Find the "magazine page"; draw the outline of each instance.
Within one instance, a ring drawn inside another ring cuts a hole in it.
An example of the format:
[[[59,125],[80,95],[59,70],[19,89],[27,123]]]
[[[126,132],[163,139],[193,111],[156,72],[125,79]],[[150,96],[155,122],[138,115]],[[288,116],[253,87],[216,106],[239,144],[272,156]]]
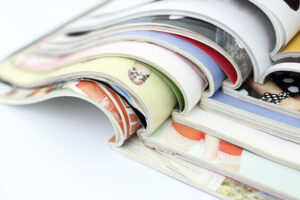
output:
[[[184,116],[179,116],[173,113],[173,119],[174,121],[191,127],[227,141],[244,148],[261,156],[287,166],[300,170],[300,157],[298,156],[300,153],[300,147],[298,144],[291,142],[285,140],[268,134],[258,130],[241,124],[237,122],[231,120],[203,110],[199,107],[195,107],[188,115]],[[277,148],[273,149],[275,145]],[[218,126],[214,125],[218,123]]]
[[[150,133],[160,125],[170,114],[177,103],[176,97],[173,91],[163,79],[144,64],[131,59],[115,57],[105,57],[101,58],[91,58],[88,60],[84,60],[77,62],[74,64],[67,65],[50,72],[24,71],[18,67],[16,60],[10,60],[0,66],[1,79],[5,80],[14,85],[25,87],[37,87],[40,85],[45,85],[64,80],[68,80],[68,78],[88,78],[96,80],[98,77],[106,79],[124,88],[124,90],[129,92],[139,104],[147,118],[147,127],[146,132]],[[137,72],[141,76],[132,76]],[[158,98],[160,101],[156,102]]]
[[[300,4],[298,0],[292,1],[294,0],[265,0],[261,1],[257,0],[248,0],[259,7],[269,18],[273,25],[276,35],[276,44],[273,51],[272,50],[271,56],[276,56],[280,49],[284,47],[295,35],[300,29],[300,7],[299,9]]]
[[[273,57],[273,59],[276,63],[287,62],[299,62],[300,54],[300,29],[299,31],[289,43],[278,53]]]
[[[245,101],[251,103],[276,111],[280,112],[284,114],[292,116],[300,119],[300,73],[295,71],[288,71],[295,65],[296,70],[300,71],[300,63],[280,63],[279,66],[274,65],[274,69],[280,67],[280,71],[276,71],[270,74],[266,79],[263,85],[255,83],[251,76],[238,90],[233,90],[225,84],[223,86],[223,92],[234,97]]]
[[[209,98],[204,98],[201,100],[200,107],[205,110],[218,114],[224,117],[238,122],[250,127],[260,130],[267,133],[296,143],[300,143],[299,135],[300,131],[300,124],[299,119],[259,106],[233,97],[225,94],[220,91],[218,91],[213,97]]]
[[[288,73],[286,74],[293,73],[296,77],[298,73],[298,77],[299,76],[300,70],[300,63],[298,62],[282,62],[284,63],[279,63],[274,65],[272,68],[268,69],[268,70],[263,78],[266,79],[266,78],[274,73],[282,74],[281,73],[281,72],[284,73]],[[289,82],[288,80],[287,82]]]
[[[259,189],[254,188],[244,184],[229,177],[224,176],[208,169],[185,161],[177,156],[170,153],[159,150],[154,150],[145,146],[137,137],[132,137],[120,148],[113,148],[114,150],[123,154],[150,167],[162,172],[183,182],[191,185],[217,197],[221,199],[244,200],[256,199],[259,200],[273,200],[278,199],[274,196],[270,195],[263,192]]]
[[[254,187],[260,188],[264,191],[276,195],[280,196],[285,199],[290,198],[296,199],[300,197],[299,185],[300,175],[299,171],[279,164],[259,156],[239,147],[209,135],[204,132],[198,131],[174,122],[167,120],[159,129],[149,137],[145,139],[145,143],[150,146],[165,149],[177,154],[181,157],[194,163],[199,163],[230,177]]]
[[[73,87],[75,92],[82,93],[96,102],[94,104],[99,107],[98,104],[102,105],[104,109],[108,111],[112,117],[109,118],[114,118],[121,130],[120,134],[115,134],[115,139],[113,144],[117,146],[121,146],[125,141],[127,139],[132,135],[140,128],[142,128],[142,125],[140,121],[137,116],[129,105],[113,91],[108,88],[97,83],[92,82],[88,81],[81,81],[74,84]]]

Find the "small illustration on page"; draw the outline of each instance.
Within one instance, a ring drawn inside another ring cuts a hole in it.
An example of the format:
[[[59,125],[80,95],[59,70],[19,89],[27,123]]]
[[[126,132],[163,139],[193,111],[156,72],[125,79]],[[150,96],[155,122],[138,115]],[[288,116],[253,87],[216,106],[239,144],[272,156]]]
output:
[[[107,88],[96,83],[85,81],[81,81],[75,86],[82,91],[82,92],[101,105],[107,110],[116,121],[119,125],[122,131],[125,138],[128,138],[131,134],[135,133],[138,128],[140,128],[141,124],[136,115],[128,104],[111,90]]]
[[[239,171],[241,161],[241,157],[243,149],[234,145],[202,132],[192,128],[173,122],[172,123],[172,127],[173,131],[169,131],[165,138],[165,142],[175,148],[181,151],[199,156],[205,160],[213,163],[231,171],[238,173]]]
[[[129,68],[128,75],[129,77],[132,82],[137,85],[141,85],[145,83],[150,76],[152,72],[151,70],[141,63],[137,62],[136,61],[134,65],[130,70]]]

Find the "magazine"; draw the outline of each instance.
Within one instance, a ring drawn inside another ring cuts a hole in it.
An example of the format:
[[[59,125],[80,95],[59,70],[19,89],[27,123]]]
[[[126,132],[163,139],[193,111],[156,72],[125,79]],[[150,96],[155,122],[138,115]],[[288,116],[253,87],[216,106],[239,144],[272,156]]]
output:
[[[145,144],[158,150],[161,150],[171,152],[188,162],[191,162],[197,165],[209,167],[209,169],[231,177],[250,186],[259,187],[263,191],[284,199],[298,198],[300,194],[298,188],[300,177],[299,171],[268,160],[239,147],[198,130],[173,122],[170,118],[149,137],[144,138]]]
[[[112,148],[116,151],[119,152],[132,159],[140,162],[148,166],[164,173],[177,179],[181,181],[215,196],[221,199],[248,200],[256,199],[259,200],[274,200],[279,198],[272,195],[266,193],[256,188],[251,187],[236,180],[225,176],[220,174],[201,166],[185,161],[180,158],[175,154],[161,150],[154,150],[151,148],[145,146],[138,138],[134,136],[127,141],[121,148]]]
[[[172,176],[224,199],[275,199],[299,199],[299,166],[300,120],[297,108],[299,93],[299,83],[298,37],[292,39],[299,29],[299,14],[297,5],[287,1],[276,0],[274,5],[268,0],[262,3],[258,1],[218,0],[203,1],[189,0],[185,1],[173,0],[140,0],[124,4],[124,0],[103,2],[96,8],[57,30],[29,45],[8,58],[0,64],[0,102],[19,105],[33,103],[61,96],[70,96],[84,99],[100,108],[112,122],[115,134],[109,142],[114,149],[152,166]],[[278,10],[279,6],[284,6],[287,18]],[[172,112],[176,123],[169,119]]]

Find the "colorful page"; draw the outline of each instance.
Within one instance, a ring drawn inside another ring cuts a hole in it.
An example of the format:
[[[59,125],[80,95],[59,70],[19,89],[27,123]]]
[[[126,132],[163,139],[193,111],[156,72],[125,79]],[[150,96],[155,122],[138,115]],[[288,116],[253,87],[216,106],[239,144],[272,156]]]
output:
[[[201,164],[206,166],[213,170],[217,170],[225,175],[232,177],[248,185],[260,188],[264,191],[283,198],[300,198],[300,192],[299,187],[300,175],[299,171],[287,167],[261,157],[246,150],[200,131],[188,127],[171,121],[172,120],[167,120],[159,129],[148,138],[146,138],[145,143],[151,146],[156,146],[170,151],[192,162]]]
[[[238,73],[230,61],[226,59],[223,55],[214,49],[207,45],[198,41],[191,39],[190,38],[174,34],[172,35],[176,35],[174,36],[181,38],[192,44],[196,46],[200,49],[202,50],[215,60],[218,64],[223,70],[226,74],[229,79],[231,80],[232,84],[235,84],[237,81],[238,77]]]
[[[300,32],[298,32],[294,37],[285,47],[285,48],[280,51],[280,53],[295,52],[300,52]]]
[[[121,135],[120,140],[122,140],[121,145],[128,138],[137,131],[138,128],[141,128],[141,124],[137,116],[127,103],[115,93],[113,91],[106,87],[96,83],[87,81],[81,81],[76,83],[73,89],[76,92],[81,92],[83,93],[94,101],[96,105],[99,104],[103,106],[111,115],[115,120],[119,126],[121,130]],[[115,143],[120,143],[117,137]]]

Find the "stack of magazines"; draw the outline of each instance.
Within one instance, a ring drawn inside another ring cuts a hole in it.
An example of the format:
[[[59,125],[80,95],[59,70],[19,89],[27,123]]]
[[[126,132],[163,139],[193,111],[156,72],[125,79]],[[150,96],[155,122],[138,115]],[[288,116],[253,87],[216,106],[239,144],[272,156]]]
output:
[[[113,0],[102,2],[100,5],[15,53],[0,64],[0,102],[17,105],[34,103],[61,96],[69,96],[83,99],[93,104],[104,112],[111,121],[115,134],[108,142],[113,149],[127,156],[222,199],[300,199],[300,25],[300,0],[294,0],[146,0]]]

